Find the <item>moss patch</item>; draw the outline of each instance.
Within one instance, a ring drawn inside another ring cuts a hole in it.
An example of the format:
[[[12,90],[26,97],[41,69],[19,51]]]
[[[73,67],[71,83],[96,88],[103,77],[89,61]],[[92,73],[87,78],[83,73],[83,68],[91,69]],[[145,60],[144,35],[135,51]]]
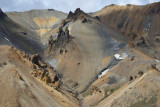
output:
[[[130,107],[155,107],[157,102],[157,96],[156,95],[154,96],[148,100],[146,99],[148,98],[145,98],[141,101],[139,101],[136,103],[130,105]]]

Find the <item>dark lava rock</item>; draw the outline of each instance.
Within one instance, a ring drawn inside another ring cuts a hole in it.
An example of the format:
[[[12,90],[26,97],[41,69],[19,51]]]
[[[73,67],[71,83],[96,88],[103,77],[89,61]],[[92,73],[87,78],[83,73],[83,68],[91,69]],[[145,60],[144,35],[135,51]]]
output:
[[[69,19],[73,17],[74,15],[75,14],[71,11],[70,11],[67,17],[67,19]]]
[[[85,17],[82,21],[82,23],[86,23],[87,21],[87,19]]]
[[[3,62],[2,65],[7,65],[7,63],[5,62]]]
[[[39,62],[38,61],[42,58],[37,54],[36,54],[32,56],[31,59],[31,60],[34,64],[39,65]]]
[[[0,16],[4,15],[3,14],[2,10],[0,8]]]
[[[68,15],[67,19],[69,19],[73,21],[77,21],[75,20],[80,19],[84,18],[85,14],[86,16],[87,14],[83,12],[80,8],[77,8],[74,13],[70,11]]]
[[[132,81],[133,79],[133,77],[131,75],[129,78],[129,81]]]
[[[48,9],[48,11],[54,11],[54,9]]]
[[[49,44],[48,42],[49,46],[51,52],[51,49],[56,48],[57,48],[57,49],[66,45],[67,42],[68,44],[71,38],[69,34],[69,30],[67,26],[65,29],[65,31],[63,31],[63,27],[61,26],[59,29],[57,38],[55,39],[53,39],[52,35],[49,40]]]
[[[0,19],[2,16],[6,16],[5,12],[4,14],[3,12],[0,7]]]
[[[144,74],[143,71],[139,70],[141,71],[138,71],[138,75],[141,76]]]
[[[141,36],[140,40],[137,41],[136,44],[137,47],[148,47],[144,38],[142,37]]]
[[[96,19],[100,21],[101,21],[99,16],[95,16]]]

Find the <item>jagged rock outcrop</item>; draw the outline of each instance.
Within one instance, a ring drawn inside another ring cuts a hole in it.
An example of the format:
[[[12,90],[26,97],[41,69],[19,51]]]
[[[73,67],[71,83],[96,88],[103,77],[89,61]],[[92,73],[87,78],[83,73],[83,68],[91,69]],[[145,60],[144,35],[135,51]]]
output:
[[[82,16],[87,15],[79,8],[77,8],[74,13],[70,11],[68,16],[67,19],[72,19],[74,21],[78,19],[79,18],[84,17]]]
[[[68,42],[72,39],[71,38],[69,34],[69,31],[68,26],[67,28],[66,26],[64,31],[62,26],[59,27],[58,36],[55,38],[54,38],[51,36],[48,43],[50,52],[52,49],[55,50],[59,48],[61,48],[65,47],[66,43],[70,43]]]
[[[138,71],[138,75],[141,76],[144,74],[143,71],[139,70],[141,71]]]
[[[59,52],[62,53],[63,53],[61,48],[64,48],[67,42],[68,44],[71,39],[71,35],[69,34],[69,30],[67,26],[65,25],[68,23],[73,21],[73,22],[79,19],[80,19],[82,23],[91,22],[91,21],[88,17],[90,16],[85,13],[79,8],[77,8],[74,13],[70,11],[66,19],[62,20],[62,21],[60,25],[58,32],[56,33],[59,33],[55,36],[54,37],[51,35],[48,42],[49,47],[49,51],[51,51],[53,48],[54,52],[56,49],[59,49]]]
[[[4,14],[1,9],[0,7],[0,17]]]
[[[62,89],[61,86],[59,88],[59,84],[61,84],[61,80],[57,80],[58,76],[56,76],[55,81],[56,79],[55,83],[50,83],[52,82],[50,77],[49,76],[49,75],[51,71],[50,67],[47,63],[47,67],[45,70],[44,68],[34,69],[28,65],[33,64],[31,60],[31,56],[29,54],[29,58],[27,57],[28,55],[23,52],[16,49],[12,47],[4,45],[0,45],[0,65],[6,62],[7,65],[0,67],[0,74],[1,72],[0,79],[0,94],[1,98],[0,103],[0,107],[5,107],[3,106],[12,107],[16,107],[22,105],[24,105],[30,107],[40,107],[47,106],[52,107],[53,105],[56,107],[63,107],[65,106],[70,107],[79,107],[79,101],[68,92]],[[29,73],[32,71],[35,73],[35,77]],[[39,75],[43,75],[43,79],[41,80],[39,79]],[[77,102],[77,106],[76,106],[76,102]],[[7,103],[4,102],[8,101],[7,102]]]
[[[3,12],[0,7],[0,18],[4,17],[5,16],[7,15],[4,13]]]
[[[63,27],[68,23],[72,21],[74,22],[75,21],[79,19],[82,20],[82,23],[91,22],[90,18],[89,20],[88,17],[89,15],[84,12],[79,8],[77,8],[74,13],[71,11],[69,13],[66,19],[62,20],[61,24],[59,24]],[[98,16],[94,18],[96,18],[96,19],[100,21],[100,18]]]
[[[145,37],[141,37],[134,45],[134,46],[141,47],[148,47],[144,38]]]
[[[28,66],[32,67],[32,71],[30,72],[34,77],[38,78],[43,81],[48,85],[50,86],[54,86],[54,83],[56,87],[58,87],[56,82],[57,82],[58,80],[60,85],[60,80],[56,73],[55,74],[55,70],[51,66],[47,64],[42,61],[40,56],[37,54],[33,54],[35,55],[30,56],[27,54],[18,50],[15,48],[11,47],[19,56],[21,60],[25,62]]]
[[[35,64],[40,66],[38,61],[40,60],[40,56],[38,54],[34,54],[36,55],[31,56],[31,61]]]
[[[102,92],[98,87],[94,86],[92,86],[90,90],[90,95],[91,95],[95,92],[101,93]]]
[[[66,20],[77,21],[75,20],[81,19],[82,21],[82,23],[84,23],[88,21],[92,21],[87,18],[89,15],[88,15],[79,8],[77,8],[74,13],[70,11]]]

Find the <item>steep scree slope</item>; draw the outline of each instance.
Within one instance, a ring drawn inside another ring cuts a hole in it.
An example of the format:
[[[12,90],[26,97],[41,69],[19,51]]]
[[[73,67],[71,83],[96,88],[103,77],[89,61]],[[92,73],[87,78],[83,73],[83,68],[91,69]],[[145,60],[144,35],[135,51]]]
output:
[[[89,84],[91,82],[94,80],[101,70],[100,66],[101,62],[102,59],[106,56],[112,55],[114,51],[119,50],[120,48],[120,43],[113,39],[103,27],[100,21],[95,18],[91,17],[79,9],[77,9],[74,13],[70,12],[67,18],[62,22],[57,35],[55,35],[52,41],[52,36],[51,38],[48,49],[46,55],[48,54],[49,60],[52,59],[49,57],[51,57],[57,60],[57,72],[61,74],[63,78],[64,82],[69,87],[68,89],[78,93],[83,91]]]
[[[35,33],[34,32],[29,30],[14,22],[14,21],[7,17],[7,15],[0,10],[0,44],[2,45],[4,44],[11,45],[21,50],[23,50],[28,53],[32,54],[38,52],[42,51],[41,50],[41,46],[38,42],[34,41],[34,40],[38,39],[37,40],[39,39],[37,38]],[[34,35],[36,39],[31,38],[31,35]]]

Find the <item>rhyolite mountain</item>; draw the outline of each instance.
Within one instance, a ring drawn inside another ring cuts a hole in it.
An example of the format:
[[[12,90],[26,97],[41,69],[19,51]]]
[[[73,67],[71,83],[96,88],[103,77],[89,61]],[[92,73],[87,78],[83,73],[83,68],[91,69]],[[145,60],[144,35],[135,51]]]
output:
[[[156,2],[158,3],[149,4],[144,6],[132,5],[130,5],[130,4],[122,6],[112,5],[104,7],[103,9],[95,13],[94,16],[99,16],[99,17],[106,27],[107,26],[113,28],[118,31],[125,35],[125,37],[129,39],[129,43],[131,47],[134,47],[139,49],[146,54],[154,58],[160,59],[159,53],[160,51],[159,47],[160,25],[159,18],[160,20],[160,2]]]
[[[32,10],[24,12],[10,12],[4,13],[0,8],[0,88],[0,101],[0,106],[15,107],[19,106],[34,107],[88,107],[92,106],[103,107],[160,107],[160,85],[160,60],[159,51],[160,33],[160,1],[142,6],[129,4],[121,6],[113,5],[107,6],[95,13],[89,14],[78,8],[74,12],[64,13],[53,9],[37,10]]]

